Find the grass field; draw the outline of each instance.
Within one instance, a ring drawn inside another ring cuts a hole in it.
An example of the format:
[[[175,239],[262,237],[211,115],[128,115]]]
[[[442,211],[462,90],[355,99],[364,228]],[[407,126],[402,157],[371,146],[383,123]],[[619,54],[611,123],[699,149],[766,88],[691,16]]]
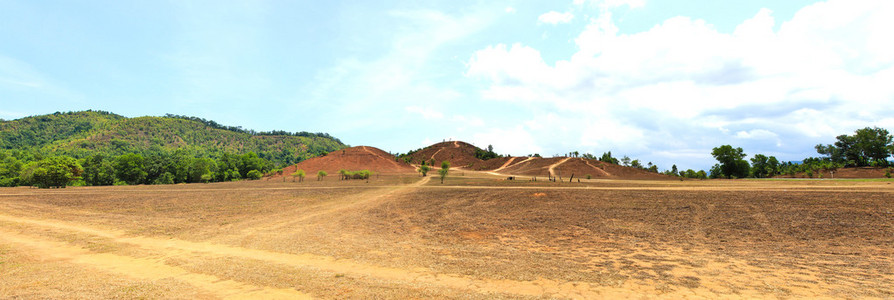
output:
[[[893,298],[894,286],[894,181],[792,180],[631,181],[617,180],[586,180],[582,182],[508,181],[482,173],[454,171],[448,181],[410,176],[379,176],[368,181],[308,180],[300,184],[281,180],[164,186],[86,187],[46,190],[0,187],[0,298],[287,298],[706,298]]]

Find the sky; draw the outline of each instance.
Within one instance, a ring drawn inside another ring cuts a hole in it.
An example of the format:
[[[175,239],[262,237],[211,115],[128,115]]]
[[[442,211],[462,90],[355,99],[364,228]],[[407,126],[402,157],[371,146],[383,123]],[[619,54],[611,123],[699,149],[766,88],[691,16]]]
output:
[[[0,1],[0,117],[6,120],[61,111],[104,110],[130,117],[172,114],[197,116],[224,124],[262,131],[273,130],[327,132],[351,145],[371,145],[396,154],[445,140],[461,140],[483,147],[491,144],[499,154],[550,156],[575,151],[600,155],[606,151],[657,164],[663,170],[675,164],[682,169],[709,169],[714,163],[710,149],[727,144],[742,148],[749,156],[760,153],[791,161],[817,155],[813,147],[860,128],[876,126],[894,130],[894,0],[726,0],[412,1]]]

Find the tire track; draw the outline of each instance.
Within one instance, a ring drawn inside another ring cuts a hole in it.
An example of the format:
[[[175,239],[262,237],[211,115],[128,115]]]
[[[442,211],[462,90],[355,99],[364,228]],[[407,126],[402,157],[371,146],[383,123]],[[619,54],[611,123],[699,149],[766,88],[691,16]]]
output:
[[[192,254],[230,257],[242,259],[258,260],[296,267],[316,269],[408,284],[424,283],[447,288],[472,291],[479,293],[509,294],[534,297],[551,296],[590,298],[598,296],[600,291],[590,289],[590,284],[585,282],[564,282],[546,279],[527,281],[500,279],[482,279],[453,274],[441,274],[418,268],[412,270],[366,264],[344,259],[312,254],[291,254],[203,242],[147,237],[129,237],[116,230],[107,230],[72,224],[56,220],[23,218],[0,214],[0,221],[72,231],[109,238],[114,242],[166,253],[168,257]],[[11,233],[3,235],[0,239],[27,246],[51,257],[61,258],[107,271],[132,275],[139,278],[150,279],[176,278],[190,283],[198,287],[216,292],[224,298],[244,297],[276,298],[283,295],[287,298],[305,297],[301,292],[252,286],[207,275],[192,273],[181,268],[168,266],[157,260],[135,258],[112,254],[94,254],[84,249],[57,242],[44,241],[27,238]]]
[[[137,279],[154,281],[165,279],[173,279],[181,281],[201,289],[222,299],[312,299],[310,296],[295,290],[256,286],[231,280],[227,280],[211,275],[194,273],[182,268],[168,265],[163,262],[163,258],[137,258],[107,253],[93,253],[86,249],[59,242],[49,241],[30,237],[7,231],[0,231],[0,240],[27,249],[43,258],[49,258],[63,260],[93,268],[103,272],[114,273]],[[87,230],[82,232],[94,234],[99,230]],[[115,235],[108,233],[100,236]],[[85,230],[80,226],[77,230]]]

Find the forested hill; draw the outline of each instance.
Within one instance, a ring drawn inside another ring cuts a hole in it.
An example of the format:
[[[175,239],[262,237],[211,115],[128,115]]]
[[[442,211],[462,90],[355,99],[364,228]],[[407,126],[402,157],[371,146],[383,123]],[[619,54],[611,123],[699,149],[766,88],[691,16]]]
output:
[[[130,153],[143,154],[157,152],[187,151],[191,156],[215,158],[225,153],[246,153],[251,152],[280,166],[288,165],[318,155],[347,147],[341,141],[324,133],[291,133],[283,131],[267,132],[257,132],[239,127],[224,126],[212,121],[199,118],[173,115],[130,118],[103,111],[80,111],[34,116],[8,121],[0,120],[0,149],[8,151],[25,152],[36,157],[65,155],[83,159],[96,153],[114,156]]]

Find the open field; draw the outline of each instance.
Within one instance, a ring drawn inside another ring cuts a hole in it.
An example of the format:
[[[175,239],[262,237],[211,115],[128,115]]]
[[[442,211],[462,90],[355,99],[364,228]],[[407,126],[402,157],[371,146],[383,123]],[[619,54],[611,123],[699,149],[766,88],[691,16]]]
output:
[[[301,184],[279,180],[164,186],[86,187],[49,190],[0,188],[0,298],[340,298],[794,298],[893,298],[894,286],[894,181],[770,180],[659,181],[597,180],[570,183],[504,181],[499,177],[471,171],[457,171],[442,185],[437,180],[412,176],[379,176],[366,181],[308,180]]]

